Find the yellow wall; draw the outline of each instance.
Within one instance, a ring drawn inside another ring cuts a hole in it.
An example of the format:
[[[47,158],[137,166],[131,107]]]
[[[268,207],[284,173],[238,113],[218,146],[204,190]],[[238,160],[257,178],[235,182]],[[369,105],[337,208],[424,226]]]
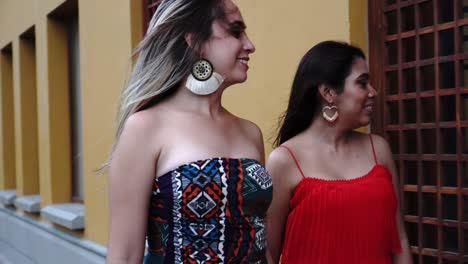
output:
[[[324,40],[338,40],[351,42],[360,46],[366,51],[367,33],[367,0],[298,0],[294,1],[248,0],[234,0],[238,4],[247,26],[247,33],[256,46],[256,52],[251,55],[249,74],[248,80],[243,84],[228,89],[224,101],[227,108],[233,112],[258,124],[263,131],[267,155],[271,150],[278,123],[278,119],[286,108],[292,81],[299,62],[303,55],[315,44]]]
[[[16,163],[15,144],[14,121],[13,90],[13,76],[12,55],[10,49],[11,43],[8,48],[4,47],[0,55],[0,110],[2,122],[0,124],[0,188],[5,189],[16,189]]]
[[[95,171],[107,157],[113,138],[114,130],[113,123],[115,115],[117,99],[123,86],[129,65],[129,58],[133,47],[141,36],[141,10],[140,1],[128,0],[79,0],[79,11],[81,78],[83,131],[84,200],[86,219],[84,237],[102,244],[106,244],[107,232],[107,200],[106,175],[97,176]],[[19,57],[20,35],[35,24],[36,34],[37,95],[38,127],[39,169],[40,183],[32,184],[39,187],[43,206],[53,203],[70,202],[70,150],[68,98],[67,84],[68,80],[67,62],[63,60],[67,51],[65,30],[59,19],[46,17],[65,1],[61,0],[47,0],[23,1],[5,0],[0,3],[0,49],[13,42],[13,52],[15,59],[12,76],[16,76],[13,81],[16,92],[14,98],[16,110],[22,110],[26,106],[21,102],[20,90],[21,80]],[[24,135],[33,135],[23,129],[21,115],[15,114],[16,123],[18,128],[13,135],[17,137],[15,147],[19,151],[16,163],[22,176],[22,166],[26,162],[23,145]],[[8,72],[8,60],[2,56],[2,72]],[[1,188],[12,187],[12,183],[4,183],[3,175]],[[2,100],[6,100],[9,93],[2,90]],[[4,78],[2,87],[7,88],[8,79]],[[7,149],[7,144],[2,141],[2,147]],[[20,194],[29,193],[21,188]],[[2,140],[6,138],[2,127]],[[3,118],[2,126],[8,123]],[[15,160],[13,156],[8,163]],[[2,158],[2,163],[8,158]]]
[[[229,110],[259,124],[264,133],[267,153],[272,149],[270,140],[274,136],[278,117],[285,108],[293,76],[300,59],[307,50],[319,41],[330,39],[349,41],[361,45],[366,45],[366,34],[367,0],[300,0],[292,2],[273,0],[237,0],[248,26],[248,33],[258,49],[251,57],[249,79],[246,83],[229,89],[226,94],[224,102]],[[82,119],[84,182],[84,202],[86,213],[84,237],[105,245],[107,238],[108,206],[107,195],[107,175],[97,176],[95,171],[106,159],[113,141],[115,116],[118,99],[129,69],[131,51],[141,36],[141,0],[78,0],[79,11]],[[61,87],[66,86],[67,76],[67,64],[62,60],[67,48],[64,42],[64,30],[58,21],[46,16],[66,0],[32,0],[28,1],[2,0],[0,6],[0,50],[10,43],[18,43],[20,35],[35,24],[36,48],[38,136],[40,192],[43,206],[53,203],[66,201],[70,195],[70,149],[68,131],[66,125],[69,120],[67,94]],[[20,76],[19,67],[14,66],[12,76]],[[2,56],[0,69],[5,72],[4,60]],[[20,78],[13,80],[15,86],[20,84]],[[22,130],[12,136],[21,136]]]
[[[14,72],[19,74],[15,74],[14,79],[15,121],[16,147],[16,164],[17,196],[30,195],[39,193],[38,141],[37,126],[36,67],[35,61],[36,55],[34,33],[32,27],[27,36],[25,34],[13,42]]]
[[[141,19],[132,19],[138,23],[133,30],[128,22],[132,20],[130,15],[132,10],[131,5],[134,0],[89,0],[80,2],[80,24],[81,64],[83,131],[83,151],[85,178],[85,195],[86,219],[85,236],[106,245],[107,235],[107,220],[108,222],[106,175],[97,176],[93,171],[99,167],[106,159],[113,141],[114,129],[113,123],[115,119],[118,99],[124,85],[126,75],[130,63],[129,59],[134,41],[132,37],[133,31],[141,28]],[[111,5],[113,12],[108,12]]]
[[[366,54],[368,58],[369,53],[368,50],[368,15],[367,0],[349,0],[350,39],[349,41],[354,45],[359,46]],[[365,132],[369,132],[371,125],[369,124],[368,126],[358,129],[358,131]]]
[[[359,46],[368,56],[368,15],[367,0],[349,0],[350,37],[349,41],[353,44]]]

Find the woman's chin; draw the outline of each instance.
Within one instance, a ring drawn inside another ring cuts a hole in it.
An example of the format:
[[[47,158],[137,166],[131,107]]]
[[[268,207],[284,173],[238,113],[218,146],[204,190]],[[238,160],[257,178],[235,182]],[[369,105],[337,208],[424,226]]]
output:
[[[372,119],[368,118],[364,120],[361,120],[360,125],[359,123],[359,127],[369,126],[368,125],[370,124],[371,120]]]

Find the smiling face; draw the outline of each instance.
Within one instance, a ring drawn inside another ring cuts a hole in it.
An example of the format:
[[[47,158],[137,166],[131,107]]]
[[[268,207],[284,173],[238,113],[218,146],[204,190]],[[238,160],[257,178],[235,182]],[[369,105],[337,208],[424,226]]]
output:
[[[247,36],[245,31],[246,27],[242,17],[238,8],[231,0],[225,0],[226,19],[220,20],[215,20],[212,26],[212,35],[202,47],[202,57],[210,61],[213,65],[214,70],[225,78],[224,83],[227,86],[238,83],[244,82],[247,78],[249,55],[255,51],[255,47],[251,41]]]
[[[360,58],[356,58],[352,66],[351,72],[345,80],[343,92],[336,96],[336,104],[339,110],[340,118],[343,121],[349,124],[353,127],[359,127],[367,125],[370,123],[371,117],[375,104],[375,98],[378,92],[369,84],[369,74],[368,67],[364,59]]]

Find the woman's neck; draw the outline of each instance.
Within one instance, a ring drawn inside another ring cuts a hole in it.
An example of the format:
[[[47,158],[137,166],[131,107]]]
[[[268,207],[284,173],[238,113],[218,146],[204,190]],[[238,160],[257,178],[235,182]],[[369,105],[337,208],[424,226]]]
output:
[[[181,110],[193,113],[198,113],[202,115],[206,115],[213,118],[225,112],[225,110],[222,105],[222,95],[224,91],[225,87],[220,87],[217,91],[211,94],[207,95],[199,95],[195,94],[190,91],[185,87],[185,83],[183,83],[171,97],[166,102],[176,107]]]
[[[331,124],[319,117],[317,117],[312,123],[303,133],[307,135],[313,137],[316,141],[332,146],[337,149],[341,146],[346,144],[353,130],[349,128],[341,126],[339,122]]]

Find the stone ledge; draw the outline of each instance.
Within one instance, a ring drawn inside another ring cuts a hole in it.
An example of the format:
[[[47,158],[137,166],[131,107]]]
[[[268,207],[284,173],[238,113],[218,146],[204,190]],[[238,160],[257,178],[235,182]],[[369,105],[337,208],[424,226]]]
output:
[[[15,202],[14,200],[14,205],[18,208],[19,208],[27,212],[33,213],[37,213],[40,212],[41,208],[40,209],[40,204],[41,198],[40,200],[40,195],[27,195],[29,196],[24,196],[16,198]]]
[[[73,203],[64,203],[62,204],[57,204],[49,205],[45,207],[41,210],[41,215],[48,220],[54,223],[65,227],[72,230],[77,230],[84,229],[84,221],[85,217],[84,206],[85,205]]]
[[[1,190],[0,193],[0,202],[6,205],[13,205],[16,198],[16,190],[12,189],[13,190]]]
[[[0,203],[0,254],[2,254],[10,261],[14,264],[37,264],[41,263],[52,264],[104,264],[107,253],[107,249],[102,245],[96,242],[82,238],[78,235],[64,231],[64,229],[51,224],[49,221],[44,222],[12,207],[7,207]]]

